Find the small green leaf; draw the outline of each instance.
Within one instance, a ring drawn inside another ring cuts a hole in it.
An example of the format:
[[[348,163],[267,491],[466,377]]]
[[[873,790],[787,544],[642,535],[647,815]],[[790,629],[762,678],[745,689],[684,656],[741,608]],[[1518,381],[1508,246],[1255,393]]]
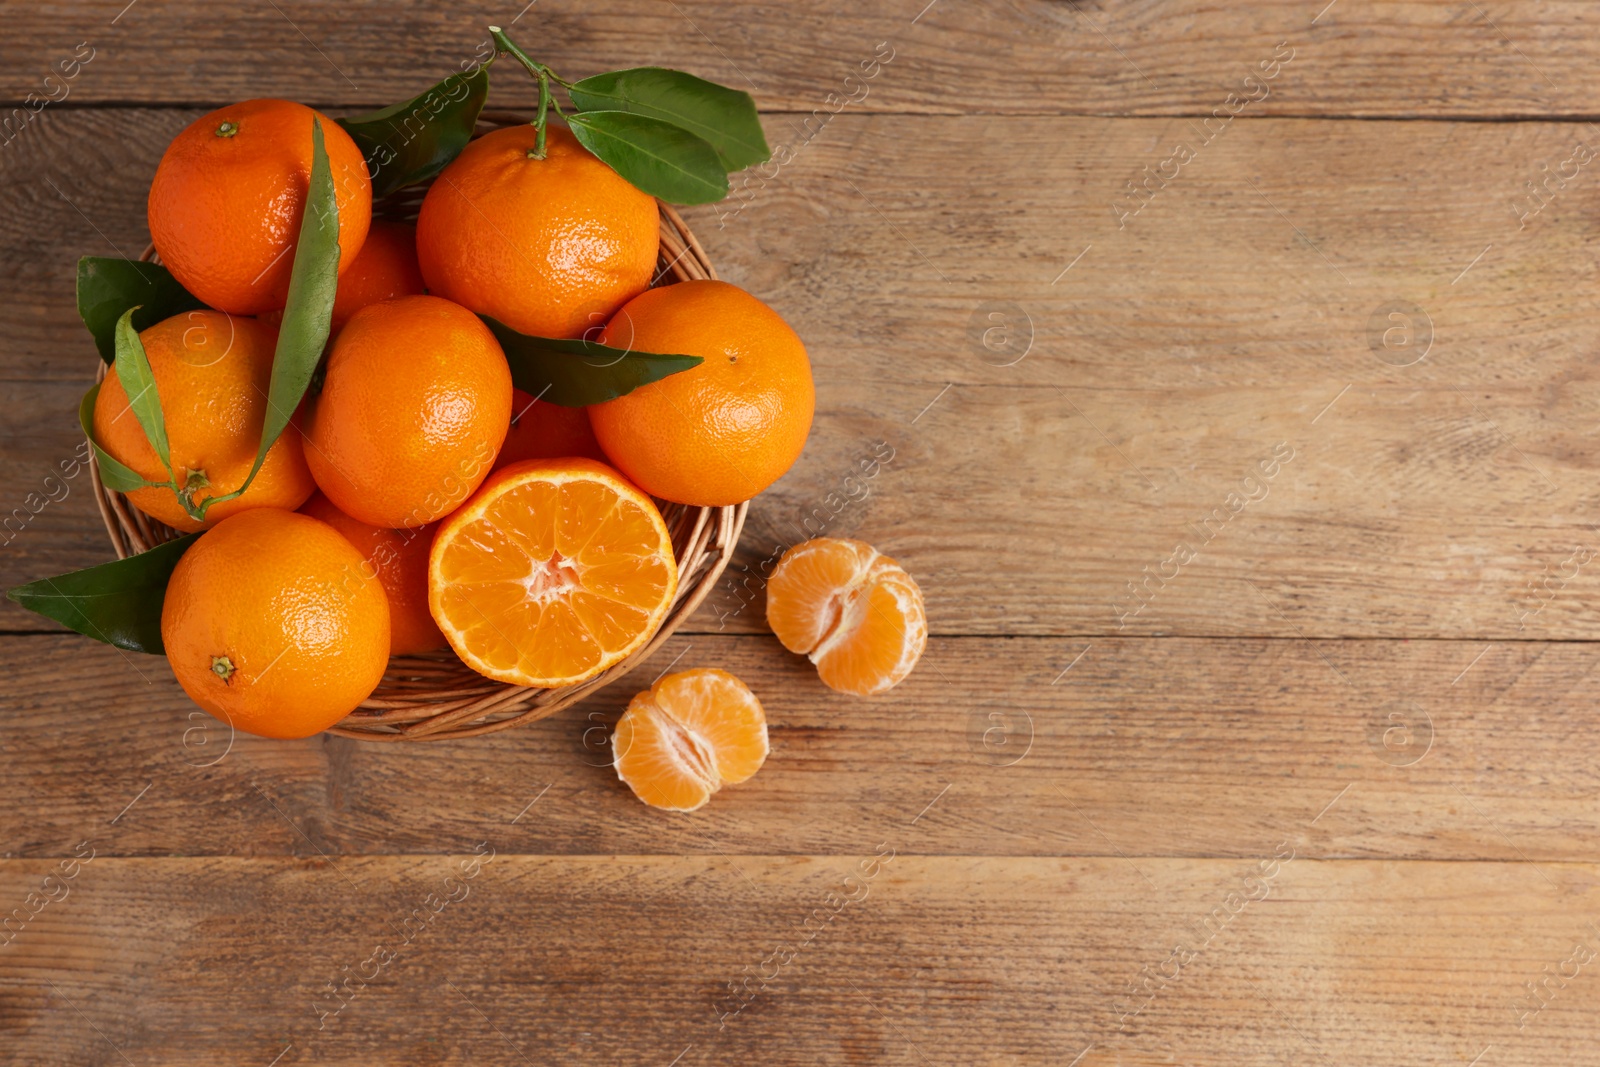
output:
[[[432,178],[453,161],[469,141],[489,89],[489,75],[487,63],[469,75],[455,73],[415,98],[367,114],[338,120],[363,151],[372,180],[374,197],[383,196],[402,187]]]
[[[127,493],[140,488],[160,487],[169,483],[151,482],[104,451],[94,439],[92,425],[94,407],[101,385],[97,383],[89,389],[80,403],[80,424],[97,460],[101,482],[108,488],[117,492]]]
[[[572,133],[583,145],[637,188],[662,200],[679,204],[711,203],[725,198],[728,187],[727,176],[712,145],[694,134],[662,120],[621,111],[591,111],[568,116],[567,121]]]
[[[733,172],[771,158],[754,100],[750,94],[707,81],[682,71],[656,67],[641,67],[601,74],[577,82],[568,89],[573,102],[580,111],[610,111],[627,112],[661,120],[694,134],[712,145],[725,171]]]
[[[125,650],[155,654],[163,653],[160,625],[165,588],[177,561],[200,534],[191,534],[130,557],[12,588],[6,593],[9,599],[32,611],[59,622],[77,632]]]
[[[116,328],[116,351],[114,369],[129,400],[129,405],[149,441],[171,478],[172,474],[169,448],[159,394],[142,342],[131,321],[137,308],[130,308],[119,318]]]
[[[563,406],[578,407],[604,402],[627,394],[641,386],[701,364],[702,356],[650,353],[614,348],[586,340],[546,338],[524,335],[488,316],[480,316],[499,340],[511,369],[513,385],[541,400]]]
[[[340,252],[338,237],[338,208],[320,120],[313,119],[313,160],[306,205],[301,224],[284,313],[276,345],[259,448],[253,464],[243,483],[231,492],[208,498],[199,505],[195,517],[203,520],[205,512],[214,503],[239,497],[254,480],[269,450],[292,419],[314,375],[329,336]]]
[[[134,328],[139,331],[180,312],[204,308],[203,304],[184,289],[163,265],[122,259],[86,256],[79,259],[77,274],[77,301],[81,318],[93,336],[102,359],[109,365],[114,360],[116,324],[127,309],[138,306],[139,310],[133,321]]]

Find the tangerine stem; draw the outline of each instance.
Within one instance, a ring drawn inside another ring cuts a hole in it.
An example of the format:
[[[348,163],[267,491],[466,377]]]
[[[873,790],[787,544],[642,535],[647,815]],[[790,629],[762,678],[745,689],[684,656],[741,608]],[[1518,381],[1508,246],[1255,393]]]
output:
[[[534,151],[534,159],[545,159],[548,112],[551,98],[548,71],[541,66],[538,78],[539,90],[539,99],[535,122],[536,140]]]
[[[550,83],[552,79],[563,85],[567,84],[546,66],[532,59],[508,37],[502,28],[490,25],[488,30],[501,51],[514,57],[537,79],[539,86],[539,99],[536,117],[533,123],[536,131],[536,143],[529,158],[540,159],[545,158],[548,115],[552,102]]]
[[[177,487],[175,476],[171,484],[186,512],[196,521],[201,522],[205,521],[206,503],[195,504],[194,495],[198,489],[209,487],[209,480],[204,471],[191,469],[187,473],[183,487]]]

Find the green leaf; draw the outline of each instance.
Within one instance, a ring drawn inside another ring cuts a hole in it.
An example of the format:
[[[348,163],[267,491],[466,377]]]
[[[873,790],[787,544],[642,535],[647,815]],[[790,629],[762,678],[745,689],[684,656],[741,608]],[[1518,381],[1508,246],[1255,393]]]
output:
[[[93,411],[101,385],[97,383],[89,389],[80,403],[80,425],[96,457],[102,483],[114,491],[126,493],[137,489],[149,487],[160,487],[169,483],[151,482],[104,451],[94,439],[92,428]]]
[[[258,454],[244,482],[232,492],[208,498],[199,504],[197,518],[202,519],[210,505],[242,495],[259,471],[267,454],[295,414],[315,372],[329,336],[340,252],[338,237],[338,208],[320,120],[313,119],[313,161],[306,203],[293,262],[286,306],[278,334]]]
[[[369,113],[337,121],[351,135],[364,154],[372,180],[374,197],[383,196],[402,187],[432,178],[445,168],[468,143],[489,90],[489,75],[487,63],[469,75],[453,74],[415,98]]]
[[[752,96],[678,70],[655,67],[641,67],[601,74],[577,82],[568,88],[572,101],[580,111],[610,111],[625,112],[655,118],[693,133],[713,146],[724,170],[732,172],[770,159],[770,153]]]
[[[116,352],[114,366],[118,379],[129,399],[129,405],[145,434],[171,478],[172,474],[169,448],[158,389],[142,343],[131,322],[137,308],[130,308],[119,318],[116,328]]]
[[[313,162],[306,209],[301,224],[284,314],[277,340],[260,447],[252,477],[263,461],[268,450],[291,420],[310,382],[328,340],[340,258],[338,207],[320,120],[313,119]]]
[[[199,534],[191,534],[130,557],[12,588],[6,593],[9,599],[32,611],[59,622],[80,633],[125,650],[155,654],[163,653],[160,625],[165,590],[174,566]]]
[[[637,188],[662,200],[680,204],[711,203],[725,198],[728,188],[727,176],[712,145],[689,131],[659,119],[621,111],[593,111],[567,116],[568,127],[582,144]]]
[[[510,367],[514,386],[542,400],[562,406],[579,407],[611,400],[627,394],[642,386],[703,363],[699,356],[649,353],[615,348],[586,340],[546,338],[524,335],[488,316],[480,316],[499,340]]]
[[[128,309],[138,306],[139,310],[133,321],[134,328],[139,331],[180,312],[204,308],[203,304],[180,285],[166,268],[157,264],[114,258],[85,256],[79,259],[76,284],[78,308],[82,320],[93,336],[101,356],[108,365],[114,360],[116,323]]]

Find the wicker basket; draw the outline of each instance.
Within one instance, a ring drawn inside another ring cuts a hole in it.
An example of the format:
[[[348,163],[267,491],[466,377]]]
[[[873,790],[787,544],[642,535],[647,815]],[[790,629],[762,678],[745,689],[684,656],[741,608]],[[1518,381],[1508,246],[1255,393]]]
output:
[[[379,687],[351,714],[328,731],[341,736],[376,741],[434,741],[490,733],[550,716],[623,677],[653,654],[698,607],[713,588],[735,550],[749,504],[711,508],[658,502],[674,546],[681,580],[675,601],[658,630],[632,655],[581,685],[551,689],[536,689],[497,682],[478,674],[449,652],[393,657]],[[100,511],[118,557],[124,558],[178,536],[177,532],[135,509],[124,496],[103,486],[91,451],[90,464]],[[661,203],[662,228],[657,283],[718,277],[701,246],[674,208]],[[414,186],[375,204],[375,215],[414,222],[424,189]],[[484,113],[475,135],[527,121],[524,117],[507,113]],[[141,258],[155,261],[153,245]],[[102,379],[107,368],[101,362],[97,377]]]

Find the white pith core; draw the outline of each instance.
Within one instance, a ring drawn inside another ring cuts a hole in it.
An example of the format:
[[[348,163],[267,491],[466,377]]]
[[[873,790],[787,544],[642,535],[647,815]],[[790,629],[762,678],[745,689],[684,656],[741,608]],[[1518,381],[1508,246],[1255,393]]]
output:
[[[555,551],[548,560],[543,562],[531,561],[529,575],[520,580],[529,601],[542,604],[565,596],[572,591],[581,588],[581,571],[576,561],[563,556],[559,551]]]
[[[714,792],[720,788],[721,782],[714,749],[708,741],[669,715],[657,705],[651,709],[662,725],[664,736],[668,744],[668,756],[681,769],[690,776],[704,783],[708,790]]]
[[[816,663],[835,646],[852,636],[862,623],[865,610],[865,598],[873,579],[873,565],[879,556],[875,551],[860,569],[850,585],[836,592],[828,601],[829,620],[822,636],[808,655]]]

